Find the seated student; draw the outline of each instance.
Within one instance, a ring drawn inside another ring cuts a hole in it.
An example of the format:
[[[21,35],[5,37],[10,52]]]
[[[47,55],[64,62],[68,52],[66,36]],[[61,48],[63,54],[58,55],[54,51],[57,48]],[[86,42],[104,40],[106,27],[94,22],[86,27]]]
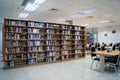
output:
[[[119,43],[117,43],[116,46],[117,48],[119,45]]]
[[[112,50],[116,50],[116,45],[113,45]]]
[[[109,46],[112,46],[112,43],[110,43]]]
[[[106,50],[104,45],[103,47],[102,45],[101,49],[102,51]]]
[[[104,44],[104,47],[108,46],[106,45],[108,44]]]

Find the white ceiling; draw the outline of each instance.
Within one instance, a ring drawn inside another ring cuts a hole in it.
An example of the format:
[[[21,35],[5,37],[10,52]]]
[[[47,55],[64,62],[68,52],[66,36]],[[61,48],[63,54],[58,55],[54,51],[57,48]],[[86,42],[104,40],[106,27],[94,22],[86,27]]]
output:
[[[73,20],[73,24],[76,25],[90,24],[86,27],[88,28],[95,27],[101,27],[113,25],[119,25],[120,23],[120,0],[48,0],[35,11],[30,13],[30,15],[25,19],[30,20],[35,20],[43,22],[63,23],[64,25],[66,20]],[[23,1],[24,0],[0,0],[0,23],[3,23],[4,18],[8,18],[19,19],[18,17],[21,12],[23,12],[23,11],[25,7],[21,5]],[[91,8],[93,8],[94,7],[100,10],[99,11],[86,15],[80,17],[74,18],[69,17],[69,16],[78,12],[82,12]],[[101,21],[108,20],[108,19],[113,21],[114,22],[100,24],[99,21]],[[99,18],[102,17],[103,15],[110,14],[111,14],[111,12],[114,16],[107,18]],[[62,21],[55,21],[60,18],[62,18],[66,19]],[[57,11],[51,11],[52,10],[49,10],[53,8],[55,8],[59,10]],[[89,16],[93,16],[93,18],[86,18]]]

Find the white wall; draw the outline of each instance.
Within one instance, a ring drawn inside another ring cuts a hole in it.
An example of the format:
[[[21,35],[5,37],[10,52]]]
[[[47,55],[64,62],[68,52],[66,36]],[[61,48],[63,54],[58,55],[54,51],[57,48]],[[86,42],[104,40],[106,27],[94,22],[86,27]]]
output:
[[[0,51],[2,51],[2,25],[4,24],[0,23]]]
[[[102,43],[103,42],[108,44],[111,43],[119,43],[120,41],[120,27],[118,26],[115,26],[111,27],[106,27],[98,28],[98,42]],[[116,33],[112,33],[113,30],[116,30]],[[107,36],[104,35],[107,34]]]

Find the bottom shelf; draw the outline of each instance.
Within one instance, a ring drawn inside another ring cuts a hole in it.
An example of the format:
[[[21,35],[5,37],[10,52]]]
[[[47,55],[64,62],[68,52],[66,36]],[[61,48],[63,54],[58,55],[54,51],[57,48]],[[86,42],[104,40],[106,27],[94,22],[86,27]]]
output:
[[[85,58],[85,56],[82,56],[78,57],[80,56],[73,58],[72,56],[71,59],[69,55],[68,58],[70,59],[66,59],[66,58],[63,60],[57,59],[59,60],[49,62],[43,61],[44,62],[40,61],[36,62],[38,63],[30,64],[21,64],[13,66],[8,67],[10,66],[4,66],[3,69],[12,69],[17,68],[26,67],[38,65],[48,64],[53,63],[61,62],[74,60],[78,59]]]

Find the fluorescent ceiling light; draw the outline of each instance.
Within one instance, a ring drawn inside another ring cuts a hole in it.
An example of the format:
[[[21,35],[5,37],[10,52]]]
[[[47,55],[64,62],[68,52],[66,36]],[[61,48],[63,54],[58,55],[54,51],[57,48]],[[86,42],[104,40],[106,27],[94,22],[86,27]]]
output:
[[[38,4],[34,4],[28,3],[25,9],[23,10],[30,11],[34,11],[40,6]]]
[[[96,8],[91,8],[87,10],[82,12],[84,14],[88,14],[98,11],[98,9]]]
[[[100,17],[101,18],[109,18],[115,15],[111,13],[109,14],[107,14]]]
[[[107,21],[101,21],[98,23],[107,23],[111,21],[109,20],[105,20]]]
[[[64,19],[62,18],[57,19],[59,20],[55,20],[58,21],[64,21]]]
[[[39,4],[39,5],[44,3],[46,0],[35,0],[34,3],[35,4]]]
[[[35,0],[34,3],[28,3],[25,8],[24,10],[29,11],[35,11],[39,6],[40,8],[40,5],[44,3],[46,0]]]
[[[85,11],[76,13],[70,16],[70,17],[74,18],[75,17],[81,16],[92,13],[98,11],[98,9],[96,8],[91,8]]]
[[[90,24],[84,24],[80,26],[86,26]]]
[[[75,18],[73,17],[77,17],[80,16],[78,17],[85,15],[82,13],[77,13],[72,15],[69,17]]]
[[[25,18],[30,14],[27,13],[20,13],[19,18]]]

